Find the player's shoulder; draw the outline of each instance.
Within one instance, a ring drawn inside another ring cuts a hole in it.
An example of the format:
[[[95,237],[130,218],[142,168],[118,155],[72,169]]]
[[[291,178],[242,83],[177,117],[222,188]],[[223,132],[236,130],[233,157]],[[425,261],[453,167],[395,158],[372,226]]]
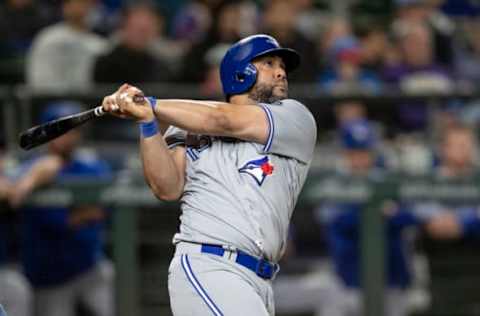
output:
[[[301,102],[295,99],[292,99],[288,98],[286,99],[278,100],[271,103],[267,103],[266,105],[275,106],[284,106],[289,107],[287,106],[299,107],[303,107],[307,109],[307,107]]]
[[[279,100],[267,105],[271,108],[283,108],[290,111],[298,113],[305,113],[310,115],[311,117],[311,112],[310,110],[305,104],[298,100],[294,99],[281,99],[283,100]]]
[[[282,99],[271,104],[270,109],[274,108],[277,106],[285,109],[285,111],[292,119],[296,119],[304,121],[308,121],[315,125],[316,125],[314,117],[312,113],[308,107],[303,103],[298,100],[294,99]]]

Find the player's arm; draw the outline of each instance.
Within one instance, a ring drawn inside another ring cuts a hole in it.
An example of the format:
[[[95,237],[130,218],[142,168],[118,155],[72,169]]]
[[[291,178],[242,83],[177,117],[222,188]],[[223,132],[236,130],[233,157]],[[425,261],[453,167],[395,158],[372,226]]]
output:
[[[162,200],[176,200],[182,196],[184,184],[185,164],[185,149],[179,145],[170,150],[167,144],[163,137],[163,133],[167,130],[168,124],[160,124],[160,132],[147,138],[141,136],[140,143],[140,152],[143,168],[144,175],[147,183],[156,197]],[[131,102],[127,102],[127,107],[120,96],[129,86],[125,84],[120,87],[116,92],[111,95],[104,98],[102,105],[104,110],[118,117],[133,119],[140,123],[150,122],[155,119],[151,107],[147,104],[134,104]],[[139,89],[133,92],[138,93]]]
[[[140,143],[140,149],[144,175],[147,182],[153,192],[159,199],[168,201],[177,200],[182,196],[185,177],[185,148],[182,146],[177,146],[172,149],[169,149],[161,133],[159,133],[151,137],[146,138],[142,137]]]
[[[222,102],[185,100],[169,100],[157,99],[155,109],[155,115],[159,121],[175,126],[196,134],[202,134],[216,136],[224,136],[231,137],[263,144],[267,141],[269,129],[266,113],[262,107],[255,105],[234,105]]]
[[[263,108],[256,105],[233,105],[228,103],[211,101],[179,100],[174,99],[170,100],[157,99],[154,108],[154,114],[147,100],[141,104],[133,102],[131,98],[142,91],[129,85],[124,85],[111,97],[111,102],[116,104],[120,108],[113,114],[123,118],[129,118],[134,119],[140,122],[147,122],[152,120],[156,117],[163,125],[172,125],[180,128],[192,133],[209,135],[214,136],[224,136],[237,138],[258,143],[265,144],[269,135],[269,124],[267,119],[267,115]],[[106,110],[111,112],[107,106]]]

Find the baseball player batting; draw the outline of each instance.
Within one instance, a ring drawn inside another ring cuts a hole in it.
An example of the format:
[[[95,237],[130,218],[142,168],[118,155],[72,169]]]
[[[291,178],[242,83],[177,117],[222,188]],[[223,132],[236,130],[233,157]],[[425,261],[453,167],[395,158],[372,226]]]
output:
[[[220,74],[226,102],[154,99],[150,97],[138,104],[132,101],[132,97],[142,91],[126,84],[112,95],[105,97],[102,105],[104,110],[120,117],[133,119],[140,123],[140,149],[145,177],[154,194],[161,200],[180,200],[182,211],[180,229],[173,239],[176,251],[169,268],[168,286],[172,311],[175,316],[198,315],[275,315],[271,282],[279,270],[278,262],[285,249],[289,221],[307,174],[313,154],[317,134],[315,120],[307,108],[299,102],[288,98],[287,74],[298,66],[301,57],[294,50],[281,47],[275,39],[266,35],[255,35],[243,39],[231,46],[222,60]],[[161,133],[166,126],[170,126],[165,133]]]

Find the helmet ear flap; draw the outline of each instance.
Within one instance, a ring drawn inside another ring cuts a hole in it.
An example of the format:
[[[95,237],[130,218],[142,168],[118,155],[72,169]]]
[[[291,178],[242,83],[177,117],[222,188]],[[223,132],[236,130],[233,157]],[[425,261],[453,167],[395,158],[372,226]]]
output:
[[[234,76],[234,80],[239,83],[243,83],[245,80],[246,75],[245,74],[244,72],[236,71]]]
[[[238,92],[243,92],[247,91],[253,86],[256,81],[257,75],[257,70],[255,66],[251,63],[247,63],[243,69],[235,71],[234,74],[233,78],[235,83],[235,87]]]

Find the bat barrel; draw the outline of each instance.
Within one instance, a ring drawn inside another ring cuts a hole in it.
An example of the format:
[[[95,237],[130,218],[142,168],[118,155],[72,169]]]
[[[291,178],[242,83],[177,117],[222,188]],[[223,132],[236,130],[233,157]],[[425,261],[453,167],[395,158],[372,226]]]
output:
[[[81,125],[91,120],[105,115],[108,113],[104,111],[102,106],[98,106],[87,111],[68,116],[33,127],[23,132],[19,136],[19,144],[22,149],[28,150],[54,139],[66,133],[70,130]],[[143,94],[138,94],[133,97],[133,101],[136,103],[140,103],[145,102],[145,98]]]
[[[28,150],[52,140],[85,123],[91,120],[102,116],[106,114],[103,110],[101,106],[96,107],[96,108],[83,112],[68,116],[33,127],[23,132],[19,136],[19,144],[22,149]]]

